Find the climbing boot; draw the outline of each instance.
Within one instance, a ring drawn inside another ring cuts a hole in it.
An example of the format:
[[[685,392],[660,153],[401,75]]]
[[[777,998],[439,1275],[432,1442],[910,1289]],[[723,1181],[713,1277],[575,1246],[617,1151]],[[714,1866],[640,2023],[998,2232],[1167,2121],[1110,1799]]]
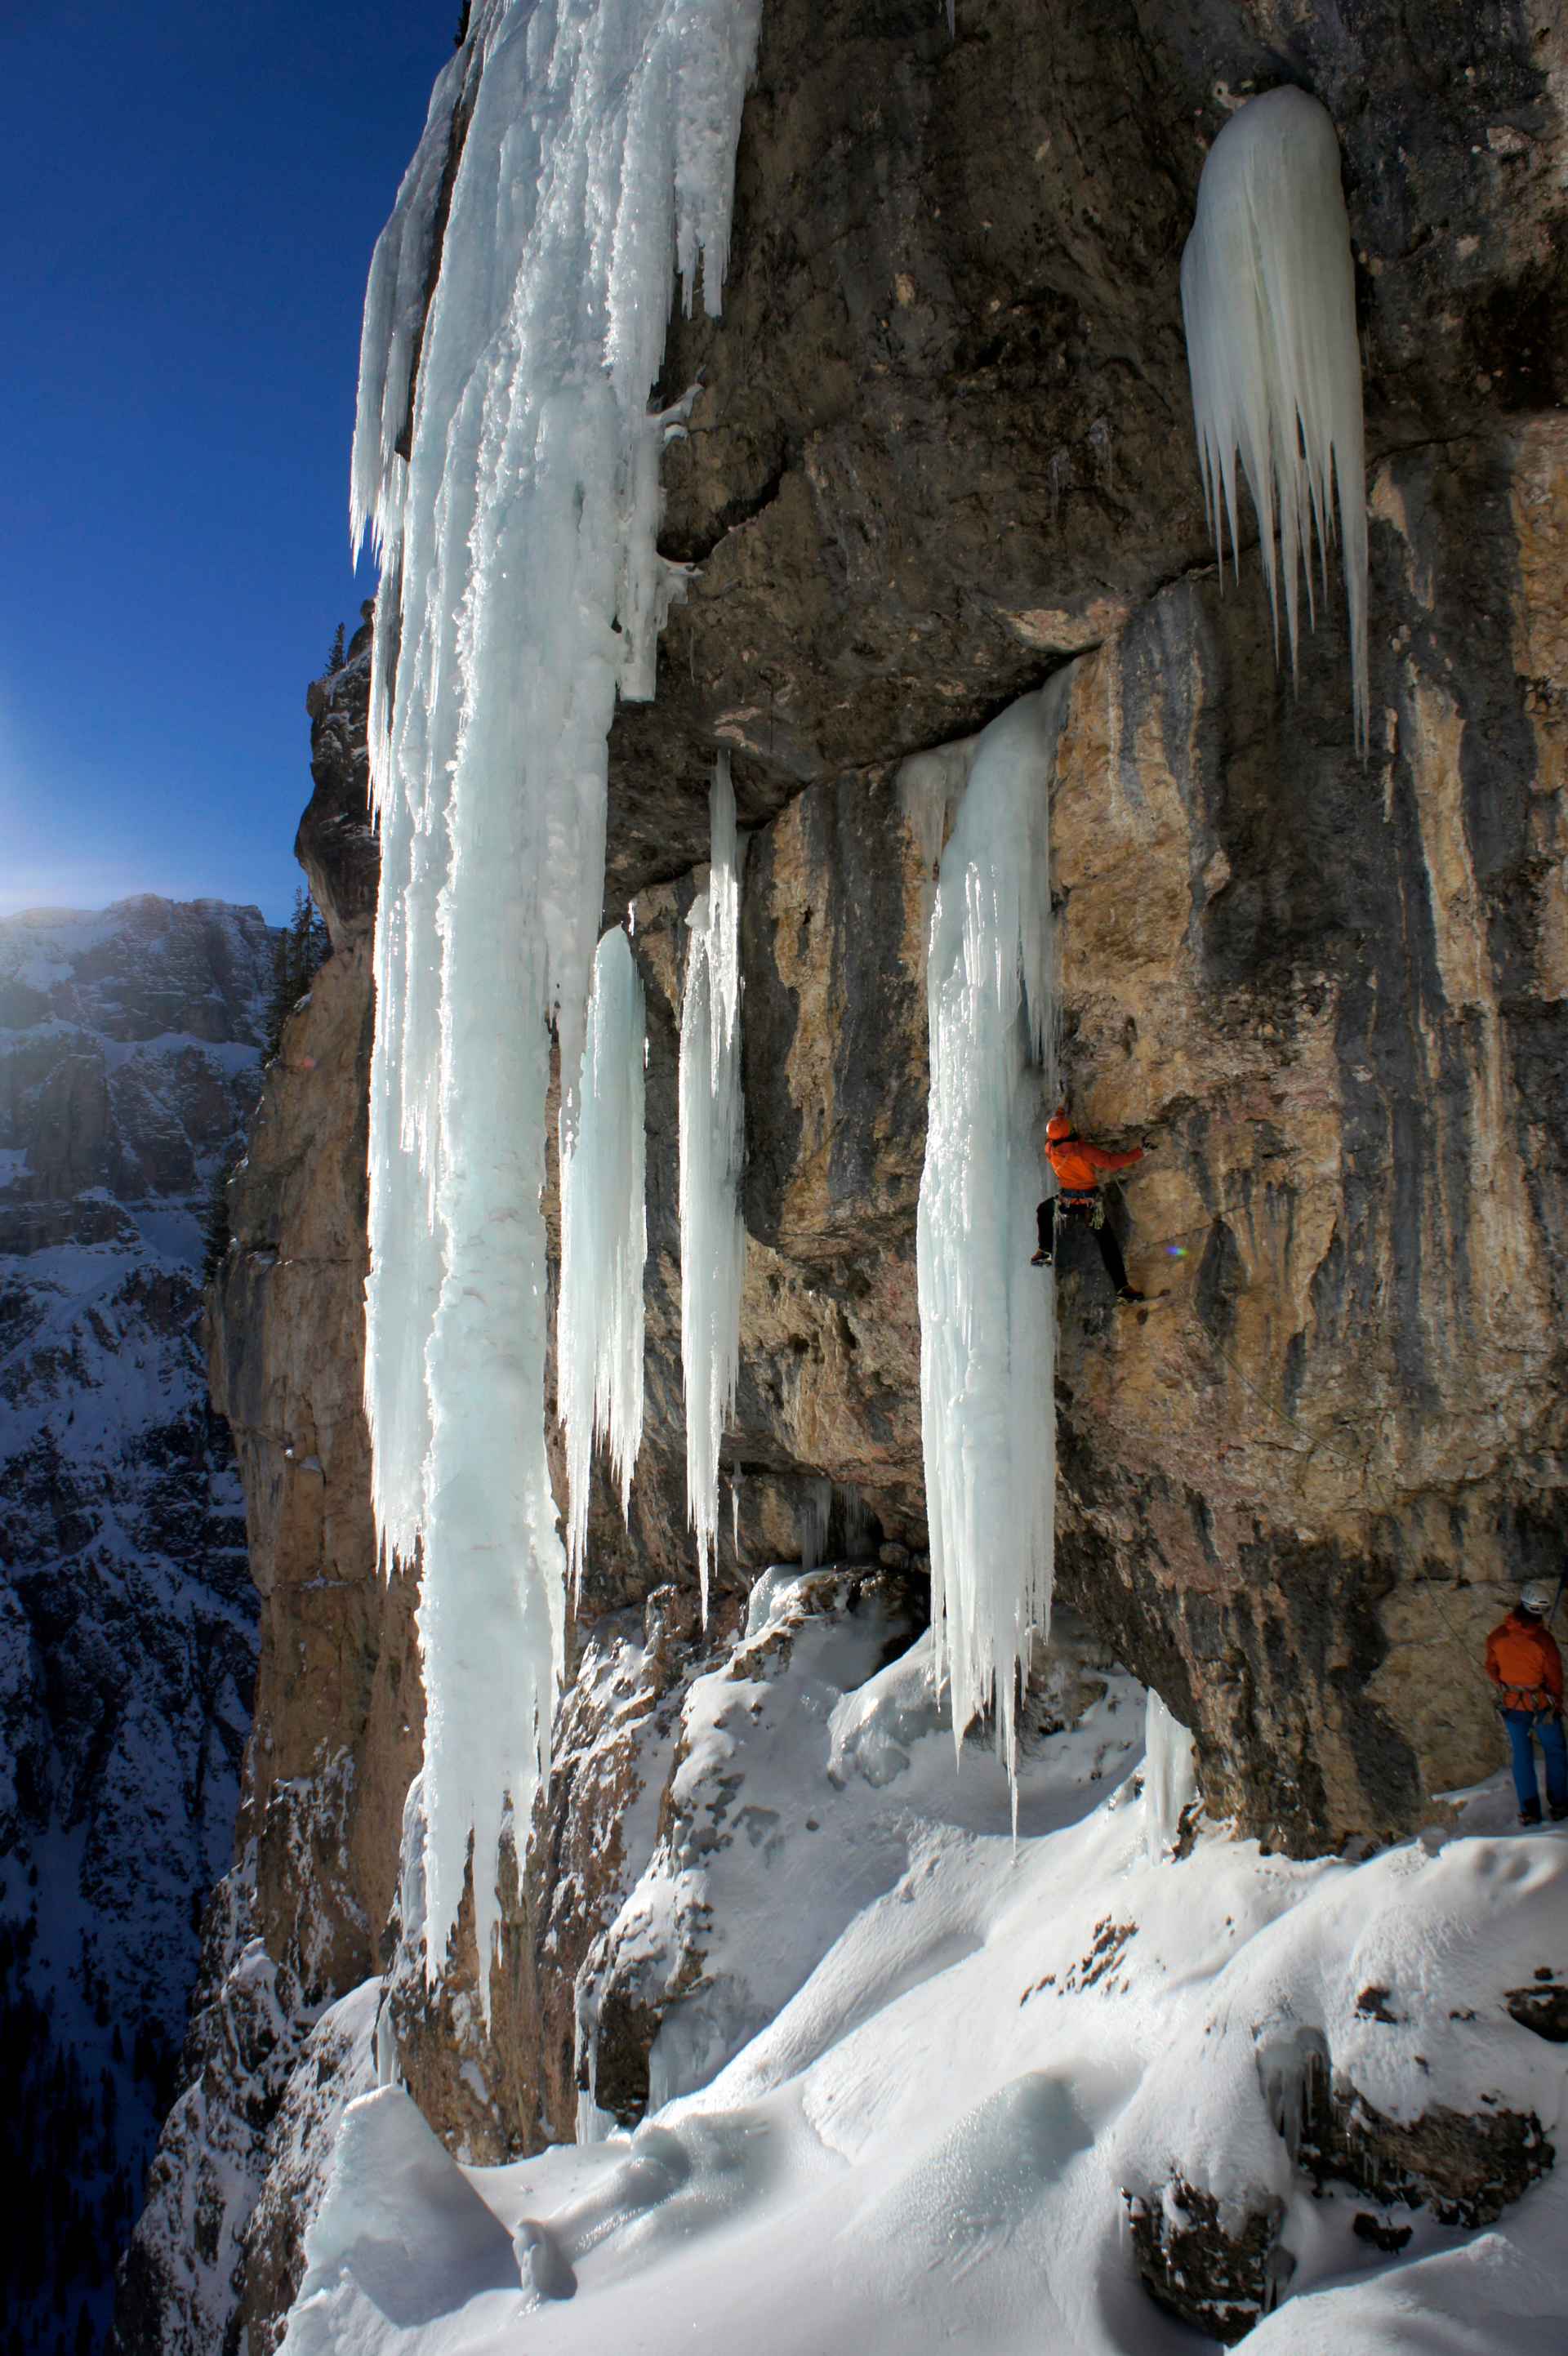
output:
[[[1568,1803],[1552,1802],[1549,1810],[1551,1820],[1554,1823],[1562,1822],[1568,1818]]]
[[[1519,1823],[1523,1827],[1538,1826],[1541,1821],[1541,1811],[1540,1802],[1530,1803],[1520,1809]]]
[[[1145,1301],[1147,1296],[1140,1290],[1129,1285],[1119,1289],[1116,1297],[1118,1302],[1125,1304],[1137,1304]]]
[[[1036,1250],[1031,1257],[1031,1265],[1049,1267],[1053,1265],[1053,1255],[1047,1251]]]

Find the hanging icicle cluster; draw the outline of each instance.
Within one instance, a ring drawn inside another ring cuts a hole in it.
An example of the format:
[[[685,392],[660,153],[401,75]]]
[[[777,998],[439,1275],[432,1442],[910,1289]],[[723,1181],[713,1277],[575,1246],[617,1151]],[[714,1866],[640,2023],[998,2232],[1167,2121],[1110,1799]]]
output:
[[[1348,602],[1355,742],[1361,752],[1368,746],[1368,558],[1361,377],[1349,236],[1334,124],[1317,101],[1288,86],[1249,102],[1220,132],[1204,166],[1193,229],[1184,252],[1181,284],[1195,417],[1211,528],[1222,566],[1227,524],[1234,563],[1238,551],[1237,462],[1240,457],[1256,510],[1277,647],[1282,577],[1293,673],[1297,660],[1299,577],[1305,573],[1310,617],[1316,619],[1312,541],[1316,537],[1320,582],[1326,597],[1328,549],[1337,524]]]
[[[569,1502],[567,1548],[574,1591],[579,1591],[585,1554],[591,1455],[595,1439],[606,1438],[624,1516],[628,1516],[632,1476],[641,1440],[644,1410],[645,1119],[646,1018],[643,989],[627,934],[618,928],[606,935],[597,950],[573,1134],[564,1101],[561,1129],[562,1260],[557,1329],[559,1411],[565,1439]]]
[[[493,1863],[507,1804],[524,1825],[542,1770],[564,1643],[563,1560],[543,1432],[547,1281],[541,1197],[552,1023],[569,1095],[578,1076],[603,895],[608,732],[618,691],[648,692],[650,647],[671,584],[655,548],[660,420],[648,415],[678,271],[715,313],[727,249],[734,154],[761,0],[478,0],[467,41],[438,82],[425,132],[372,263],[365,313],[351,501],[356,541],[369,523],[380,559],[370,746],[382,859],[376,943],[366,1382],[374,1451],[374,1505],[383,1548],[422,1567],[420,1628],[427,1699],[428,1968],[438,1972],[461,1895],[470,1832],[482,1999],[497,1912]]]
[[[739,1195],[744,1153],[740,1025],[739,924],[740,850],[728,753],[718,754],[711,791],[710,885],[693,906],[679,1057],[679,1191],[682,1269],[682,1353],[685,1405],[688,1510],[696,1538],[704,1622],[717,1526],[719,1451],[725,1425],[733,1407],[738,1370],[740,1303],[746,1248]]]
[[[1018,1665],[1026,1662],[1032,1631],[1047,1628],[1053,1576],[1056,1452],[1054,1276],[1030,1265],[1026,1243],[1043,1187],[1042,1104],[1055,1101],[1054,986],[1049,874],[1049,789],[1056,744],[1070,686],[1070,669],[1005,711],[976,739],[968,782],[944,852],[929,933],[927,975],[930,1075],[928,1139],[917,1222],[923,1432],[937,1675],[950,1686],[955,1740],[994,1701],[998,1748],[1013,1765]]]

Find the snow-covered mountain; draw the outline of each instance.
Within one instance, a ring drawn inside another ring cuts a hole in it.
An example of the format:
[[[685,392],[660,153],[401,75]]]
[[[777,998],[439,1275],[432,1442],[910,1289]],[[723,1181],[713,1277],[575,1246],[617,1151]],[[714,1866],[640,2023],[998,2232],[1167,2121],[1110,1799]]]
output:
[[[142,895],[95,913],[32,911],[0,921],[0,2008],[7,2062],[0,2140],[17,2201],[6,2319],[31,2351],[97,2347],[107,2320],[109,2276],[137,2208],[156,2123],[168,2100],[198,1958],[201,1907],[228,1864],[255,1657],[255,1602],[245,1559],[242,1499],[225,1429],[209,1410],[200,1343],[204,1228],[216,1182],[232,1160],[259,1082],[275,938],[257,909]]]

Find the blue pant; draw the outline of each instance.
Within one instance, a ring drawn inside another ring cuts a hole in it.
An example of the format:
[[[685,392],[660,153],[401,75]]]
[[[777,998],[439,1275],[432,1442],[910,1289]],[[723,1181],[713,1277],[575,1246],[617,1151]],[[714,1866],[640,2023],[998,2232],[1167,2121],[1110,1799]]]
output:
[[[1568,1752],[1562,1717],[1551,1712],[1535,1713],[1528,1710],[1506,1710],[1502,1713],[1510,1745],[1512,1772],[1520,1809],[1539,1815],[1540,1801],[1531,1741],[1532,1732],[1540,1740],[1545,1763],[1548,1797],[1552,1807],[1568,1807]]]

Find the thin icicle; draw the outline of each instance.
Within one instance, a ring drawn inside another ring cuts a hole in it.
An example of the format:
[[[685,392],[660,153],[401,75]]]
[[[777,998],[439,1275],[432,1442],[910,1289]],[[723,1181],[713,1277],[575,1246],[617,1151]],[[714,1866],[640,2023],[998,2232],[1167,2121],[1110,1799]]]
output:
[[[648,639],[660,615],[655,463],[668,421],[648,415],[678,269],[715,312],[728,239],[734,152],[761,0],[478,0],[467,42],[439,81],[424,135],[371,267],[362,350],[351,508],[381,555],[370,738],[382,862],[375,958],[366,1395],[374,1450],[373,1500],[383,1550],[423,1564],[420,1628],[427,1699],[428,1970],[439,1973],[462,1892],[470,1833],[481,2001],[488,2006],[496,1903],[494,1861],[508,1803],[524,1826],[547,1750],[564,1641],[564,1563],[543,1438],[546,1258],[541,1197],[552,1023],[569,1098],[577,1080],[603,895],[608,731],[618,690],[649,686]]]
[[[693,906],[679,1055],[679,1130],[682,1370],[685,1404],[688,1514],[696,1537],[704,1624],[717,1527],[719,1444],[733,1406],[738,1372],[740,1301],[746,1248],[739,1194],[744,1152],[740,1048],[739,910],[740,851],[728,754],[719,753],[711,791],[710,886]]]
[[[1013,1772],[1019,1663],[1026,1662],[1033,1632],[1047,1630],[1054,1566],[1055,1433],[1053,1276],[1029,1265],[1036,1205],[1042,1192],[1041,1103],[1054,1101],[1053,961],[1049,884],[1049,787],[1057,737],[1070,685],[1070,669],[1005,711],[976,741],[969,781],[943,858],[928,950],[930,1092],[918,1226],[923,1440],[930,1546],[934,1658],[939,1684],[950,1684],[955,1744],[976,1716],[994,1701],[997,1746]]]
[[[1222,569],[1227,523],[1234,563],[1238,551],[1237,455],[1254,501],[1278,652],[1281,575],[1294,675],[1298,646],[1298,572],[1305,573],[1309,616],[1316,619],[1311,564],[1315,535],[1325,584],[1336,498],[1348,602],[1356,745],[1364,753],[1368,743],[1368,568],[1362,392],[1351,252],[1334,125],[1317,100],[1287,86],[1249,102],[1220,132],[1204,166],[1194,226],[1183,255],[1181,285],[1196,423],[1210,524]]]
[[[559,1412],[565,1437],[569,1500],[567,1550],[575,1593],[579,1593],[585,1552],[592,1444],[601,1435],[607,1440],[624,1517],[628,1518],[631,1480],[641,1440],[644,1410],[645,1114],[646,1023],[643,989],[625,931],[607,933],[597,950],[577,1100],[576,1134],[571,1135],[564,1103],[561,1141],[563,1249],[557,1327]]]
[[[826,1479],[808,1479],[801,1483],[797,1507],[797,1524],[801,1569],[807,1572],[817,1569],[826,1558],[833,1499],[832,1483]]]

